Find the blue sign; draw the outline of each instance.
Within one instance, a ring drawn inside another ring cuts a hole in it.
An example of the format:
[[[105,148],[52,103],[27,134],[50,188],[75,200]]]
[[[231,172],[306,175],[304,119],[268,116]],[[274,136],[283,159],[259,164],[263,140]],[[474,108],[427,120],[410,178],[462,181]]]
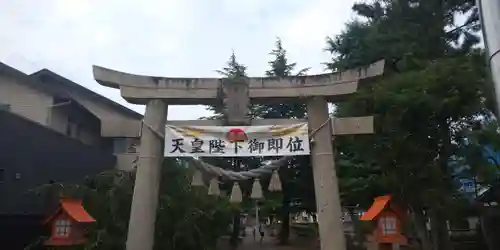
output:
[[[468,179],[461,179],[459,180],[460,184],[460,191],[470,194],[471,193],[475,193],[475,184],[474,180]]]

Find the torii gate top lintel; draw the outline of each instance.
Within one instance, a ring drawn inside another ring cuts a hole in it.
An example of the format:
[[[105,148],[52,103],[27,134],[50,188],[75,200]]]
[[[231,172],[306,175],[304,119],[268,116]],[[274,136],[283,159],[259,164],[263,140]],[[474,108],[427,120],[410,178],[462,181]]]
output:
[[[168,105],[209,104],[223,104],[226,125],[237,126],[252,124],[248,111],[249,102],[258,103],[292,101],[304,101],[307,107],[308,124],[314,144],[311,150],[311,157],[318,213],[320,243],[322,250],[346,250],[341,220],[341,206],[335,167],[335,157],[332,139],[333,135],[373,133],[373,117],[344,118],[331,121],[328,108],[328,101],[333,102],[356,92],[359,80],[383,74],[384,61],[379,61],[366,67],[336,73],[282,78],[259,78],[253,77],[227,80],[223,78],[172,78],[145,76],[130,74],[95,66],[93,68],[94,77],[101,85],[120,89],[122,97],[131,103],[146,104],[146,111],[142,124],[139,163],[136,174],[126,247],[127,250],[153,250],[156,212],[158,204],[159,176],[164,147],[164,139],[161,135],[167,120]]]
[[[152,99],[162,99],[166,104],[175,105],[196,105],[201,104],[208,105],[216,103],[224,78],[180,78],[148,76],[126,73],[93,65],[93,73],[96,81],[105,86],[120,89],[122,97],[131,103],[140,104],[145,104]],[[301,76],[294,76],[285,78],[267,77],[253,77],[245,78],[248,87],[247,91],[249,99],[254,103],[263,103],[289,101],[301,96],[321,96],[332,102],[339,101],[344,97],[356,92],[359,80],[383,74],[385,61],[381,60],[365,67],[335,73]]]

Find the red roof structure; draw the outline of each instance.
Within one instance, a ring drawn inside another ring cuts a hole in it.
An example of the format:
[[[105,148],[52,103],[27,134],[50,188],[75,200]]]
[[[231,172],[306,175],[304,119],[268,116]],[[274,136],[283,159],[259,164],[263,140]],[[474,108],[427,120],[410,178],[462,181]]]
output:
[[[44,224],[45,224],[50,221],[57,215],[62,211],[63,211],[68,214],[71,218],[77,222],[82,223],[92,223],[97,221],[84,209],[82,205],[82,201],[80,200],[68,198],[63,198],[61,199],[60,200],[60,205],[56,212],[54,213],[46,219],[43,223]]]
[[[407,245],[407,238],[402,233],[402,227],[401,222],[405,217],[405,212],[402,207],[392,201],[392,195],[383,195],[375,198],[373,203],[366,213],[364,213],[360,220],[365,221],[374,221],[376,225],[373,232],[376,242],[383,245],[384,247],[388,244],[398,244]]]
[[[68,246],[84,244],[87,240],[86,237],[88,224],[92,223],[97,221],[93,217],[89,215],[82,205],[82,201],[77,199],[63,198],[60,202],[58,209],[42,223],[47,224],[51,224],[51,237],[45,241],[44,244],[50,246]]]
[[[392,198],[392,196],[388,195],[383,195],[385,196],[380,196],[375,198],[374,202],[367,212],[363,214],[363,216],[359,219],[365,221],[370,221],[375,219],[389,204]]]

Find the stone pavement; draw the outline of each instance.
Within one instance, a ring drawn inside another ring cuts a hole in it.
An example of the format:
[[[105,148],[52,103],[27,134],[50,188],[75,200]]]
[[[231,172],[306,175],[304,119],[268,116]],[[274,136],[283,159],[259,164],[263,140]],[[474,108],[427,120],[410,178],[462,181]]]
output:
[[[290,235],[290,244],[286,246],[279,246],[275,237],[270,236],[270,234],[267,230],[262,243],[259,242],[260,236],[257,232],[255,241],[253,237],[253,233],[251,228],[246,228],[246,235],[241,241],[237,249],[238,250],[319,250],[319,245],[317,245],[317,241],[315,239],[312,243],[310,240],[306,240]],[[218,243],[220,244],[218,248],[220,250],[225,250],[234,249],[229,246],[229,238],[224,238],[224,240]]]
[[[239,250],[276,250],[276,246],[275,239],[274,237],[270,236],[268,232],[267,231],[265,235],[262,243],[259,242],[260,238],[260,236],[258,232],[256,233],[255,242],[253,236],[252,228],[246,228],[246,236],[243,240],[242,243],[238,249]]]
[[[243,240],[241,245],[238,248],[238,250],[301,250],[312,249],[307,247],[287,246],[278,246],[276,238],[272,236],[270,236],[269,232],[266,232],[262,243],[259,242],[260,236],[257,231],[256,239],[254,240],[252,230],[251,228],[246,228],[246,236]]]

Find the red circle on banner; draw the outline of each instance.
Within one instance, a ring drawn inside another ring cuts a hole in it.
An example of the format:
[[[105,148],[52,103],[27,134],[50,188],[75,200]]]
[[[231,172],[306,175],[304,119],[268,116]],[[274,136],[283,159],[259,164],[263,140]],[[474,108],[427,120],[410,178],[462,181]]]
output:
[[[248,140],[248,138],[246,134],[243,129],[237,128],[233,128],[232,130],[231,128],[227,134],[227,139],[231,142],[242,142]]]

